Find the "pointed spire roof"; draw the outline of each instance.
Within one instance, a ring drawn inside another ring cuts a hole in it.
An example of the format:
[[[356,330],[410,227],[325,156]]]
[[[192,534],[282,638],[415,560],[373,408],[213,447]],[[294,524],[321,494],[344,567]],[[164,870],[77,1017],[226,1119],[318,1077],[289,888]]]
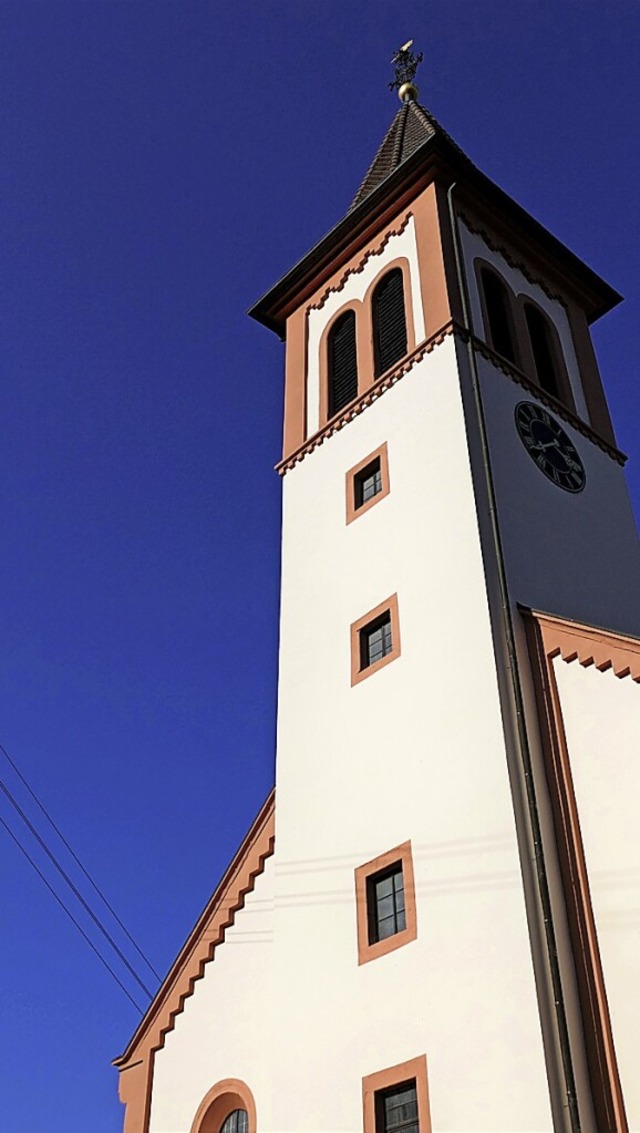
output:
[[[397,112],[350,206],[350,211],[357,207],[375,188],[425,142],[430,140],[441,128],[427,110],[412,99],[403,103]]]
[[[417,101],[418,90],[410,80],[400,84],[398,92],[402,102],[347,212],[335,226],[250,309],[249,314],[284,339],[287,317],[300,303],[305,288],[318,287],[319,281],[334,270],[339,259],[370,233],[386,209],[429,175],[448,187],[459,185],[457,201],[464,197],[474,207],[500,216],[504,225],[508,225],[514,239],[522,239],[552,261],[564,263],[564,275],[570,275],[581,296],[590,323],[621,301],[619,294],[483,173],[478,168],[429,111]]]

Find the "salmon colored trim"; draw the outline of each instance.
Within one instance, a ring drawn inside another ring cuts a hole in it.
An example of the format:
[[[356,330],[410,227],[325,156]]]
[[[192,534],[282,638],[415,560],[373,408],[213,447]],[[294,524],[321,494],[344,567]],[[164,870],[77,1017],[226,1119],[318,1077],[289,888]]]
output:
[[[523,610],[537,702],[545,769],[551,802],[579,997],[592,1098],[600,1133],[627,1133],[628,1127],[619,1075],[590,891],[568,748],[553,660],[558,655],[566,662],[578,661],[585,667],[595,665],[600,672],[611,668],[618,677],[630,676],[640,682],[640,641],[591,627]]]
[[[372,305],[373,293],[384,277],[397,268],[401,270],[403,279],[403,297],[407,343],[405,352],[389,370],[393,370],[402,359],[415,350],[416,342],[413,303],[413,286],[409,261],[405,256],[400,256],[382,266],[380,271],[368,287],[363,300],[363,305],[368,317],[368,329],[371,353],[371,361],[370,380],[367,385],[371,384],[386,373],[375,374],[375,349],[373,339],[373,310]]]
[[[345,478],[346,488],[346,521],[347,525],[369,510],[388,495],[390,491],[390,486],[387,442],[384,443],[348,471]],[[356,506],[356,476],[377,459],[380,461],[381,484],[381,490],[360,506]]]
[[[426,1054],[366,1076],[362,1080],[363,1110],[363,1133],[383,1133],[376,1119],[376,1095],[393,1087],[415,1081],[418,1107],[418,1117],[419,1133],[431,1133],[431,1124]]]
[[[417,938],[417,916],[411,842],[407,841],[401,845],[356,868],[355,872],[358,960],[359,965],[378,958],[401,947]],[[368,892],[368,882],[371,877],[397,864],[402,864],[405,905],[405,929],[389,937],[373,943],[369,943]]]
[[[353,686],[372,675],[400,656],[401,650],[397,594],[394,594],[351,625],[350,633],[351,639],[351,685]],[[360,648],[360,633],[367,625],[388,611],[390,613],[392,648],[390,652],[371,665],[361,669]]]
[[[361,396],[344,409],[295,451],[291,453],[276,466],[276,470],[282,475],[292,468],[326,440],[362,412],[412,369],[414,365],[444,341],[447,336],[454,333],[453,324],[448,324],[429,339],[420,344],[413,353],[408,355],[394,368],[380,378]]]
[[[459,292],[455,256],[445,193],[440,186],[432,182],[414,200],[412,207],[416,228],[416,239],[421,292],[426,337],[430,338],[441,327],[453,319],[463,322]]]
[[[123,1133],[146,1133],[149,1124],[154,1063],[154,1053],[152,1050],[137,1061],[129,1062],[126,1066],[122,1067],[119,1079],[119,1099],[125,1107]]]
[[[578,660],[583,667],[594,665],[600,671],[611,669],[619,679],[630,675],[633,681],[640,683],[640,639],[611,631],[561,619],[551,615],[535,613],[534,617],[541,630],[547,654],[550,658],[560,655],[564,661]]]
[[[216,948],[224,941],[227,929],[234,923],[236,914],[243,906],[248,894],[253,891],[257,877],[264,871],[266,860],[273,854],[275,838],[275,792],[272,791],[152,1002],[125,1051],[113,1064],[120,1070],[120,1098],[126,1106],[124,1133],[148,1133],[154,1053],[163,1047],[166,1036],[174,1027],[177,1015],[184,1009],[186,999],[193,993],[196,982],[204,975],[205,967],[214,957]]]
[[[307,402],[307,343],[308,325],[306,308],[300,307],[288,318],[286,328],[285,373],[283,444],[283,457],[303,444],[306,436]]]
[[[228,1116],[238,1109],[246,1110],[248,1117],[248,1133],[257,1133],[257,1120],[255,1100],[251,1091],[245,1083],[237,1079],[225,1079],[210,1089],[200,1105],[191,1126],[190,1133],[220,1133],[221,1126]]]
[[[393,221],[380,238],[371,241],[365,248],[364,255],[361,248],[354,258],[352,256],[339,278],[331,282],[320,295],[307,305],[307,310],[321,310],[330,295],[340,293],[352,275],[361,273],[370,259],[381,254],[391,239],[402,234],[408,225],[413,213],[409,211],[404,216]]]

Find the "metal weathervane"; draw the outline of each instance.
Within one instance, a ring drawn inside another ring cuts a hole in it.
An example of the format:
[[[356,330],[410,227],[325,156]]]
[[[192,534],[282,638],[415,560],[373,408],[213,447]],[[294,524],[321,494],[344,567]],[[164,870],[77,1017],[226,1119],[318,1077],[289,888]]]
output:
[[[388,84],[390,90],[398,90],[399,97],[404,101],[408,98],[416,98],[417,90],[414,85],[414,81],[417,69],[423,59],[423,52],[415,54],[411,51],[413,40],[411,39],[395,52],[391,61],[395,72],[394,80]]]

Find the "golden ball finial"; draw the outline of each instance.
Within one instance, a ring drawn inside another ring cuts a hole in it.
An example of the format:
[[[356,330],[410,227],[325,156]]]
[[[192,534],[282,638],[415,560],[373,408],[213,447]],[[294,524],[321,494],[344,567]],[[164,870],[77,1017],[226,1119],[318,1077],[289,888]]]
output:
[[[398,96],[401,102],[417,101],[418,97],[418,88],[411,82],[405,82],[398,88]]]

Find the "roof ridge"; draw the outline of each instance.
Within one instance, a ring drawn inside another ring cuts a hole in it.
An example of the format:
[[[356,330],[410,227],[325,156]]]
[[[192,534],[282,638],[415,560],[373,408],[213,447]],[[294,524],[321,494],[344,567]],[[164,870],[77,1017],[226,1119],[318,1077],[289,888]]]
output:
[[[398,126],[394,143],[392,155],[392,162],[395,167],[401,160],[402,149],[407,125],[409,103],[405,103],[402,107],[400,112],[401,116],[395,115],[398,122]]]
[[[355,208],[388,176],[425,142],[429,140],[438,132],[445,133],[430,113],[422,106],[413,100],[407,100],[397,111],[351,203],[349,213]]]

